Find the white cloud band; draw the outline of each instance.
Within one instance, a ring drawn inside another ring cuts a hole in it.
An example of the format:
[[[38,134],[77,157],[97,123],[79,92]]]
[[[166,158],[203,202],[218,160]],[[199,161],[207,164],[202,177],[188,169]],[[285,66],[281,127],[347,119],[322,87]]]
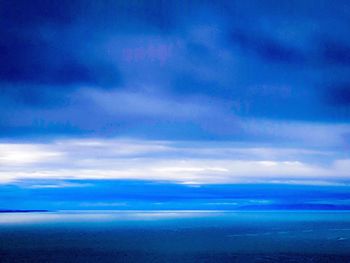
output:
[[[244,147],[229,143],[152,141],[119,139],[83,139],[79,140],[64,140],[43,144],[15,144],[8,143],[0,145],[0,183],[5,183],[28,179],[125,179],[148,180],[158,180],[186,184],[248,183],[268,183],[279,182],[283,183],[332,184],[344,182],[350,178],[350,159],[344,158],[339,153],[312,149],[300,149],[268,147]]]

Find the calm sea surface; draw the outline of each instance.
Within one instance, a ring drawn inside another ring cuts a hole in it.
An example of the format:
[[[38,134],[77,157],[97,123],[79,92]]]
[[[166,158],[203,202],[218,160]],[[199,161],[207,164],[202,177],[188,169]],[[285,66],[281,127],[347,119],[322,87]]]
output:
[[[346,262],[350,262],[350,212],[333,211],[329,212],[240,212],[206,211],[77,211],[30,213],[0,213],[0,262],[200,262]]]

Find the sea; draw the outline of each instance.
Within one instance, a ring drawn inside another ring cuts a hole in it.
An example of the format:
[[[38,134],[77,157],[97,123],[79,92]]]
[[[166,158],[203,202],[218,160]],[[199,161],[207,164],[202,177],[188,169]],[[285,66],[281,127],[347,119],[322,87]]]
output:
[[[0,213],[0,262],[71,262],[174,262],[179,263],[194,262],[198,263],[213,262],[327,262],[350,262],[350,212],[338,211],[190,211],[71,211],[8,213]]]

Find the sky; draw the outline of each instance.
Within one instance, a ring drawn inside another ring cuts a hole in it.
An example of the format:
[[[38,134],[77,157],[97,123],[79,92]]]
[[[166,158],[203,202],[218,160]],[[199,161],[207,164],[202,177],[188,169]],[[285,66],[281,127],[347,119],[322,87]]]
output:
[[[350,209],[350,31],[350,2],[345,0],[243,1],[103,0],[95,1],[73,0],[22,0],[0,2],[0,209],[212,209],[301,208]]]

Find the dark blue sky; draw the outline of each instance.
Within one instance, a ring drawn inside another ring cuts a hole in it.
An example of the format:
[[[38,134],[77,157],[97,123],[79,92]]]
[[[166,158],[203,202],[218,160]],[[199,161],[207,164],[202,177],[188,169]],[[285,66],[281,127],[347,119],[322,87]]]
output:
[[[138,0],[124,1],[110,0],[88,1],[23,0],[10,1],[0,0],[0,182],[2,187],[16,186],[12,196],[17,197],[18,189],[45,186],[53,189],[75,187],[70,180],[78,180],[81,186],[91,179],[98,189],[98,180],[138,180],[200,187],[204,185],[242,183],[246,184],[319,185],[347,185],[350,171],[350,29],[350,1],[184,1]]]

